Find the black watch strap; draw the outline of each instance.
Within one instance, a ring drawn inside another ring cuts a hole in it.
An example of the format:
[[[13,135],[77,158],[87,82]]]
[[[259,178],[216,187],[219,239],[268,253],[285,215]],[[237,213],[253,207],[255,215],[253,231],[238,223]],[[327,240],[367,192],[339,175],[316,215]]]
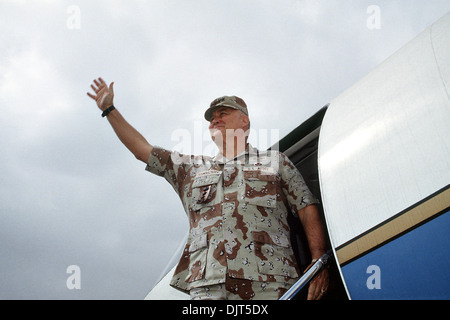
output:
[[[114,105],[111,106],[104,110],[101,116],[104,117],[108,115],[109,113],[115,109]]]

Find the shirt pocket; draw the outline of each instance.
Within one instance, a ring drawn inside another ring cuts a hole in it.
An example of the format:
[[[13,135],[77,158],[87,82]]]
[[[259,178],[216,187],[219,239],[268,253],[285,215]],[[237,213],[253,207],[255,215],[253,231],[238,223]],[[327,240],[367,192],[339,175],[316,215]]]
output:
[[[269,275],[277,275],[291,278],[295,278],[299,277],[296,264],[295,258],[287,235],[274,234],[264,231],[252,231],[252,235],[254,243],[254,249],[258,271],[259,273]]]
[[[271,170],[261,170],[264,169],[272,169],[270,168],[261,168],[244,167],[244,180],[245,184],[244,197],[246,203],[265,207],[274,208],[276,207],[277,193],[277,187],[279,178],[277,173]]]
[[[200,174],[195,177],[192,186],[192,195],[191,199],[190,208],[195,211],[199,210],[202,208],[212,206],[218,203],[220,199],[217,195],[218,189],[218,184],[221,177],[221,173],[216,173],[212,174]]]
[[[208,243],[207,233],[206,232],[191,238],[189,248],[189,265],[188,274],[185,281],[189,283],[203,279],[205,274]]]

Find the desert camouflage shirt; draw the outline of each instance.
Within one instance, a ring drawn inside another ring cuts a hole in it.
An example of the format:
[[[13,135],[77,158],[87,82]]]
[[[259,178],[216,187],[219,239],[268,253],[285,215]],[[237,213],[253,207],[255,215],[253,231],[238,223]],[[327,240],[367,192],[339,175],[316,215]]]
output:
[[[291,213],[297,215],[298,210],[317,201],[308,188],[299,172],[285,155],[277,151],[269,151],[261,152],[249,145],[247,151],[234,159],[228,160],[220,154],[215,157],[189,156],[154,147],[147,165],[146,170],[163,177],[170,183],[180,197],[190,224],[190,230],[187,242],[171,282],[172,286],[184,291],[196,287],[224,283],[227,273],[230,277],[260,281],[293,282],[300,275],[290,243],[290,233],[286,215]]]

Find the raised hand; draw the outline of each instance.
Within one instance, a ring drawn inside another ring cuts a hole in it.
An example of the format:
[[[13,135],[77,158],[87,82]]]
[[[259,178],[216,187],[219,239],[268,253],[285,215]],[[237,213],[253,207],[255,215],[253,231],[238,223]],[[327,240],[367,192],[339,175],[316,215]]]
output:
[[[97,106],[103,111],[109,107],[113,105],[113,101],[114,95],[113,88],[114,82],[110,82],[112,83],[108,87],[104,80],[100,77],[99,76],[98,80],[93,80],[94,84],[91,84],[91,88],[95,91],[95,95],[88,92],[87,95],[91,98],[96,101]]]

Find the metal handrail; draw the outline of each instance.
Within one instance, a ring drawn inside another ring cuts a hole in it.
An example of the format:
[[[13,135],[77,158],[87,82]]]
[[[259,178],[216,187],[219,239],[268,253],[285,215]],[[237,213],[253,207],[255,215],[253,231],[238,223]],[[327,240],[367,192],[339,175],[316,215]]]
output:
[[[309,283],[320,270],[327,264],[329,260],[333,255],[332,251],[330,250],[320,257],[304,274],[282,297],[278,300],[291,300],[305,285]]]

